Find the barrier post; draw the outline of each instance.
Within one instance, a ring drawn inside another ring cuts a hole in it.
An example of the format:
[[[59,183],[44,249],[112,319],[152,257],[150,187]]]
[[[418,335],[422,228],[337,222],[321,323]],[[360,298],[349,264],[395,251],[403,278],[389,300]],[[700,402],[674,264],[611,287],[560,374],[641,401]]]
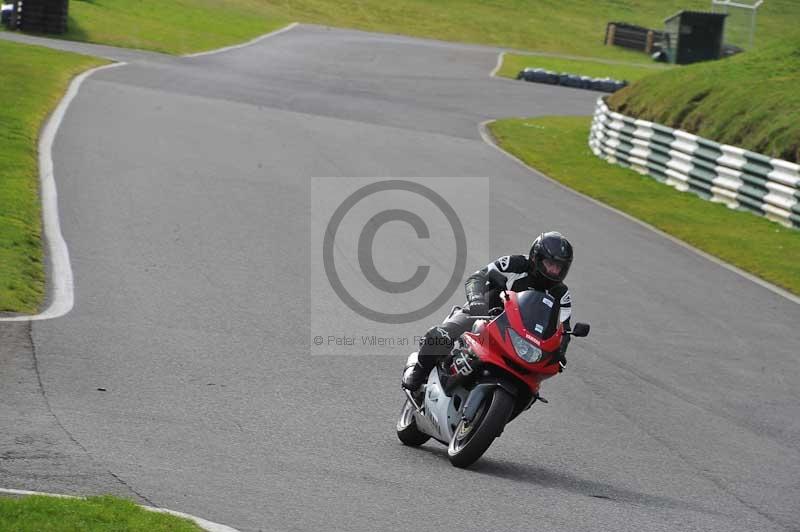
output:
[[[616,29],[616,25],[614,24],[610,24],[608,28],[607,39],[605,45],[610,46],[614,44],[615,35]]]

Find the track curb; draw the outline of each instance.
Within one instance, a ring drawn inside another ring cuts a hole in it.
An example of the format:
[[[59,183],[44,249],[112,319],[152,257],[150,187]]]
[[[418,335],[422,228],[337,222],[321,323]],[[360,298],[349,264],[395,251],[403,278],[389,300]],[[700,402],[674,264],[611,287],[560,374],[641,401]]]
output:
[[[33,321],[57,318],[68,313],[74,305],[74,291],[73,276],[67,244],[61,232],[58,204],[58,197],[52,157],[52,149],[55,138],[70,104],[77,95],[83,82],[90,76],[99,71],[125,65],[125,62],[118,62],[90,69],[76,76],[70,83],[66,92],[42,128],[38,143],[38,161],[42,215],[43,232],[50,268],[47,282],[50,286],[48,291],[51,304],[43,311],[34,315],[0,316],[0,322]]]
[[[216,49],[188,54],[185,54],[179,57],[192,58],[217,54],[250,46],[269,38],[289,31],[298,26],[300,22],[293,22],[283,27],[268,33],[262,35],[243,43],[228,46]]]

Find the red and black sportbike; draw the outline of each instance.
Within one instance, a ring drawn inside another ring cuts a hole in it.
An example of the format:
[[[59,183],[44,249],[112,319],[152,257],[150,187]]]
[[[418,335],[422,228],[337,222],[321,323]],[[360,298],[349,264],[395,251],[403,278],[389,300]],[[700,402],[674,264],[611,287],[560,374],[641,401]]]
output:
[[[422,390],[414,394],[404,389],[406,398],[397,423],[397,435],[405,445],[418,446],[433,438],[446,445],[451,463],[458,467],[466,467],[478,460],[503,430],[506,424],[538,401],[547,402],[539,394],[540,383],[563,370],[565,361],[561,347],[567,336],[586,337],[591,327],[585,323],[576,323],[571,331],[565,329],[559,318],[559,303],[545,292],[531,290],[522,292],[503,292],[501,296],[504,307],[499,315],[479,317],[472,330],[457,340],[450,354],[432,369]],[[408,364],[416,363],[417,352],[411,354]]]

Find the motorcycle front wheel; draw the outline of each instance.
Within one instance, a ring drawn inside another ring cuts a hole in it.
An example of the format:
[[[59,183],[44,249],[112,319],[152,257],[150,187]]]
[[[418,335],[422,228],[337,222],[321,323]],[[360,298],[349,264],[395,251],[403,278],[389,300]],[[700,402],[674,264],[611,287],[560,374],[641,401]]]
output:
[[[462,468],[470,466],[478,460],[502,431],[514,408],[514,398],[506,391],[498,386],[490,397],[484,400],[478,409],[472,421],[468,423],[462,419],[456,428],[448,448],[448,455],[452,465]]]
[[[421,445],[430,439],[430,436],[420,431],[417,427],[414,415],[414,408],[410,401],[406,400],[400,413],[396,428],[398,438],[404,445],[417,447]]]

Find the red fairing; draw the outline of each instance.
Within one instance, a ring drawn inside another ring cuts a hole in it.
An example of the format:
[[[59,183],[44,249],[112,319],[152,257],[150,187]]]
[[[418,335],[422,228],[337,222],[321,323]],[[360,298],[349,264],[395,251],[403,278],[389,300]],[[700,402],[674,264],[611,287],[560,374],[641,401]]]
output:
[[[506,292],[505,313],[487,325],[479,335],[466,333],[464,337],[471,350],[480,358],[483,363],[495,365],[512,374],[528,385],[532,393],[537,393],[541,382],[559,372],[559,364],[554,359],[554,354],[560,349],[563,333],[563,324],[559,323],[554,334],[549,338],[541,339],[524,327],[517,302],[517,292]],[[541,360],[535,363],[530,363],[518,356],[513,346],[509,333],[505,330],[509,325],[521,336],[539,347],[543,352]]]

